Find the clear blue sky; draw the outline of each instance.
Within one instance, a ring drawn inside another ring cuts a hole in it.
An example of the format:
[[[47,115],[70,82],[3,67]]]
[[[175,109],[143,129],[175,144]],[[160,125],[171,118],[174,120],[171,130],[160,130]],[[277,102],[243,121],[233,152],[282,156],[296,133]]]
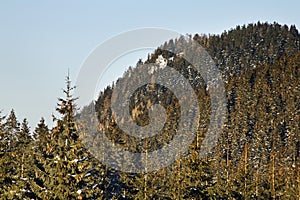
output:
[[[58,97],[62,96],[62,89],[64,85],[64,78],[69,67],[74,82],[84,60],[96,46],[115,35],[129,30],[146,27],[156,27],[174,30],[180,33],[220,33],[235,26],[260,21],[277,22],[290,25],[295,24],[299,29],[300,23],[299,9],[300,5],[299,0],[289,1],[273,1],[269,0],[263,1],[256,0],[252,1],[163,1],[139,1],[135,0],[127,1],[76,1],[18,1],[11,0],[0,2],[0,89],[1,93],[0,108],[4,114],[8,114],[10,110],[14,108],[20,121],[25,117],[29,119],[32,130],[42,116],[46,118],[47,123],[51,125],[51,114],[55,112],[55,107]],[[114,72],[110,72],[113,82]]]

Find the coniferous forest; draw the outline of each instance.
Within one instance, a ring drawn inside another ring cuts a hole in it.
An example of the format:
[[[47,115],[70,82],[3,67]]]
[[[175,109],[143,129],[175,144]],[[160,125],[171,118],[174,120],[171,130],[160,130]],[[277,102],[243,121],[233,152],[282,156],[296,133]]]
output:
[[[95,102],[79,110],[76,105],[77,97],[72,95],[75,89],[68,74],[62,97],[58,98],[56,108],[57,113],[53,118],[55,126],[50,128],[42,117],[36,127],[29,128],[27,119],[19,120],[14,109],[9,113],[0,113],[0,199],[153,199],[287,199],[296,200],[300,199],[300,41],[300,35],[295,26],[291,26],[257,22],[259,23],[238,26],[219,35],[194,34],[172,39],[156,49],[145,61],[140,60],[135,67],[130,67],[117,82],[126,88],[135,84],[141,77],[131,75],[140,70],[143,64],[156,63],[163,60],[165,64],[179,72],[188,80],[197,96],[201,113],[197,122],[199,126],[193,142],[189,147],[188,154],[178,159],[170,165],[153,172],[139,173],[128,173],[116,170],[99,162],[96,155],[87,150],[82,141],[82,137],[88,137],[90,146],[102,146],[97,133],[89,136],[86,129],[91,123],[79,123],[78,118],[90,118],[94,109],[96,111],[97,125],[114,144],[132,152],[149,152],[168,144],[176,132],[176,121],[178,117],[175,113],[180,112],[180,106],[173,93],[164,86],[150,84],[141,88],[130,99],[131,115],[138,124],[149,124],[148,109],[158,102],[166,109],[167,122],[160,134],[140,140],[123,132],[114,119],[110,106],[114,84],[105,88]],[[184,52],[186,44],[196,41],[208,52],[221,72],[226,94],[226,119],[216,145],[204,159],[198,155],[209,125],[211,103],[209,89],[200,74],[194,70],[192,65],[175,52],[179,49]],[[158,67],[149,69],[149,73],[162,70]],[[191,112],[190,117],[192,122],[196,117]],[[176,80],[169,80],[171,84],[176,84]],[[162,119],[156,119],[158,123]]]

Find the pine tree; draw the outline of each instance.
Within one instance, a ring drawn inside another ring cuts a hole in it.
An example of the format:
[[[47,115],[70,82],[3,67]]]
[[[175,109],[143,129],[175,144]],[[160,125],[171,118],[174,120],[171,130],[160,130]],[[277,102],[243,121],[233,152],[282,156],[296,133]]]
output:
[[[18,187],[17,186],[16,181],[17,183],[19,177],[18,170],[16,165],[14,165],[14,159],[16,153],[17,135],[20,130],[20,125],[18,121],[17,120],[14,110],[12,110],[6,120],[4,127],[4,132],[2,141],[3,147],[2,152],[0,173],[1,179],[0,178],[1,184],[0,182],[1,187],[0,192],[1,196],[4,196],[11,199],[13,198],[17,198]]]
[[[79,134],[76,128],[74,117],[75,113],[75,102],[76,98],[73,98],[71,92],[76,88],[71,86],[71,82],[69,76],[67,76],[66,81],[67,88],[63,91],[67,97],[58,99],[59,102],[56,109],[62,117],[60,118],[54,118],[57,124],[51,132],[50,137],[44,138],[47,144],[41,164],[40,171],[42,171],[39,177],[42,183],[40,185],[45,188],[40,195],[40,198],[45,199],[88,199],[94,197],[101,197],[101,192],[97,186],[97,181],[99,181],[99,174],[97,174],[97,164],[85,149],[79,138]],[[47,130],[41,123],[39,128]]]
[[[50,153],[51,149],[51,136],[50,131],[48,127],[45,123],[45,122],[44,118],[41,118],[41,119],[34,131],[33,136],[35,140],[34,139],[33,146],[33,160],[34,164],[33,164],[32,168],[34,172],[34,177],[32,182],[30,183],[31,185],[32,190],[36,195],[38,199],[46,199],[46,188],[43,182],[43,179],[48,176],[43,165],[44,162],[47,157]]]
[[[27,119],[24,119],[21,125],[21,129],[18,133],[18,140],[16,145],[15,154],[13,154],[14,165],[17,167],[18,179],[17,183],[19,190],[19,197],[20,199],[32,197],[36,197],[35,196],[30,187],[30,182],[33,181],[33,177],[34,175],[31,169],[31,168],[33,164],[33,158],[32,153],[33,155],[32,144],[33,140],[30,133],[30,129],[28,125]]]

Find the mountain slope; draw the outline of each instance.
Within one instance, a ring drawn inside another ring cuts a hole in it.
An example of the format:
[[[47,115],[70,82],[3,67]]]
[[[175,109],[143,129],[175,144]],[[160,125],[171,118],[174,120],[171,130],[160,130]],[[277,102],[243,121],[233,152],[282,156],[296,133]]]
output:
[[[300,166],[299,162],[300,150],[299,112],[300,108],[299,70],[300,62],[300,36],[295,26],[288,27],[277,24],[257,23],[235,28],[220,35],[198,35],[178,38],[167,42],[155,51],[144,63],[140,61],[135,68],[131,68],[115,83],[121,85],[125,91],[136,84],[136,80],[141,78],[138,74],[144,64],[155,63],[157,67],[152,67],[147,70],[149,74],[156,72],[160,73],[167,65],[180,73],[188,80],[196,94],[201,112],[199,118],[190,113],[191,124],[199,124],[198,130],[195,134],[195,140],[190,147],[189,155],[178,159],[175,163],[156,172],[136,175],[119,172],[121,182],[126,185],[122,188],[127,199],[143,198],[145,194],[150,198],[177,199],[181,198],[188,199],[247,199],[251,198],[264,199],[297,199],[300,195]],[[114,118],[110,109],[112,93],[115,86],[108,87],[100,94],[95,106],[102,132],[117,146],[133,152],[150,152],[168,144],[176,136],[177,125],[180,118],[180,105],[171,91],[161,85],[149,84],[130,94],[125,95],[129,100],[130,113],[136,123],[142,125],[149,125],[149,108],[155,104],[161,104],[166,110],[166,123],[162,130],[155,136],[140,140],[121,130]],[[204,159],[197,156],[201,148],[201,144],[209,126],[211,113],[210,91],[207,84],[191,64],[182,58],[180,54],[192,40],[199,42],[211,56],[221,72],[226,92],[227,108],[226,120],[217,144],[208,157]],[[154,123],[160,124],[165,120],[158,117]],[[97,141],[98,134],[94,134],[91,143]],[[169,79],[169,84],[176,84],[176,80]]]

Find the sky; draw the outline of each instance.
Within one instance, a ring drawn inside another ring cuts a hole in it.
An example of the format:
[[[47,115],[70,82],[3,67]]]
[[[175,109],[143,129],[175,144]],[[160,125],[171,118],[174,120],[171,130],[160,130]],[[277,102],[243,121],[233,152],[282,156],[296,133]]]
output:
[[[189,0],[181,1],[159,1],[155,0],[149,1],[134,0],[126,1],[75,1],[20,1],[11,0],[0,2],[0,107],[1,115],[9,114],[10,110],[14,109],[20,122],[27,117],[32,131],[43,116],[51,128],[52,124],[52,114],[58,115],[55,111],[57,98],[63,96],[62,89],[65,85],[64,81],[69,68],[71,79],[75,82],[82,65],[91,52],[100,44],[121,33],[139,28],[152,27],[172,30],[184,34],[206,33],[219,34],[236,26],[260,21],[273,23],[274,21],[284,24],[300,26],[300,19],[299,15],[300,1],[273,1],[269,0],[261,1],[257,0],[249,1],[193,1]],[[117,79],[129,65],[133,66],[139,58],[145,58],[152,49],[147,49],[124,56],[115,62],[111,70],[106,71],[105,80],[99,81],[99,89]]]

